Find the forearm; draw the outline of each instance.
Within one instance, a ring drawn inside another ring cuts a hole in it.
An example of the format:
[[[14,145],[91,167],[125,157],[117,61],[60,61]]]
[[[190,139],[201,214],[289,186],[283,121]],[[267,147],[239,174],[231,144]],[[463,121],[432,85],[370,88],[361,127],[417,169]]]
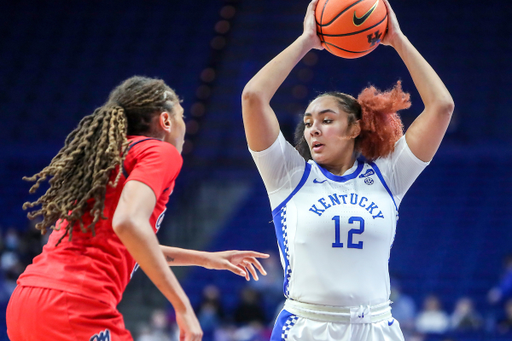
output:
[[[126,222],[118,226],[114,229],[120,239],[140,267],[155,285],[169,301],[177,312],[185,312],[191,308],[188,298],[171,270],[167,264],[159,247],[158,241],[149,223],[140,221],[139,223]]]
[[[243,98],[247,99],[251,95],[258,96],[262,101],[269,102],[277,90],[300,60],[304,57],[307,52],[311,50],[311,45],[302,35],[262,68],[247,84],[244,89],[244,94]]]
[[[162,245],[160,245],[161,250],[169,266],[198,266],[207,267],[209,258],[207,252],[185,249],[184,249]]]
[[[275,114],[270,105],[270,101],[279,87],[289,74],[293,68],[310,49],[306,40],[301,36],[260,70],[248,83],[244,89],[242,96],[242,111],[243,121],[249,148],[255,151],[261,151],[267,149],[277,138],[280,130],[279,123]]]
[[[437,109],[433,112],[444,114],[451,114],[453,110],[453,100],[445,85],[435,71],[411,43],[406,36],[402,34],[398,40],[394,43],[394,47],[408,69],[418,91],[426,108],[433,107]]]

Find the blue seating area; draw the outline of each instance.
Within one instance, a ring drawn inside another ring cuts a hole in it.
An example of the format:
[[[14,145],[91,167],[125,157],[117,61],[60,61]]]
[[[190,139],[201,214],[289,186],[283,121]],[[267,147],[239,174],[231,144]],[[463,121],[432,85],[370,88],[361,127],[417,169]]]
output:
[[[105,101],[110,90],[124,79],[137,74],[165,79],[190,106],[195,97],[194,92],[200,83],[199,76],[211,53],[209,42],[215,33],[213,27],[218,18],[221,4],[209,3],[198,9],[190,2],[177,2],[171,3],[163,1],[147,2],[77,2],[70,4],[65,1],[45,2],[18,1],[2,4],[1,29],[3,33],[0,42],[0,72],[1,102],[4,114],[4,141],[2,149],[0,205],[5,209],[1,225],[17,225],[24,228],[24,215],[20,206],[27,198],[28,186],[21,181],[22,175],[31,175],[46,165],[60,148],[67,133],[74,128],[82,117],[90,113]],[[195,15],[201,26],[189,19]]]
[[[104,102],[110,90],[124,79],[135,74],[162,78],[181,95],[188,122],[194,121],[199,132],[187,135],[190,148],[184,155],[185,165],[170,204],[174,210],[186,210],[187,189],[199,181],[238,179],[248,182],[253,189],[205,248],[209,250],[246,249],[278,251],[265,189],[248,152],[242,126],[240,96],[245,84],[261,67],[301,33],[303,15],[308,1],[107,1],[43,1],[21,0],[0,3],[0,105],[4,138],[0,150],[0,231],[3,236],[11,226],[23,234],[28,225],[22,203],[36,197],[28,195],[29,185],[20,178],[43,169],[62,145],[66,134],[78,124],[79,120]],[[402,288],[420,308],[425,295],[436,293],[449,313],[460,296],[471,296],[482,315],[489,310],[486,294],[500,279],[503,257],[512,252],[512,209],[509,203],[512,192],[512,105],[511,22],[503,6],[510,6],[505,0],[486,3],[471,1],[463,3],[442,1],[412,2],[394,0],[393,5],[404,32],[440,75],[454,97],[456,108],[452,123],[438,154],[410,190],[402,203],[396,239],[391,253],[390,274],[400,280]],[[383,46],[361,59],[343,60],[323,51],[312,51],[292,72],[272,102],[286,137],[290,140],[299,115],[318,92],[338,90],[355,95],[370,83],[385,89],[402,79],[404,90],[411,92],[413,106],[401,115],[407,127],[424,108],[406,69],[392,48]],[[205,284],[215,283],[223,294],[223,302],[229,314],[237,306],[239,290],[245,287],[245,280],[223,272],[192,269],[182,283],[194,304],[198,304]],[[454,336],[456,340],[507,340],[506,336],[482,334]],[[219,20],[228,20],[231,28],[222,34],[215,27]],[[225,48],[212,48],[212,39],[217,36],[225,38]],[[234,15],[224,18],[219,14],[223,6],[232,6]],[[207,67],[215,71],[215,78],[206,81],[201,74]],[[205,113],[195,114],[193,104],[204,104]],[[200,95],[199,86],[208,86],[209,96]],[[433,336],[427,340],[437,341],[443,338]]]

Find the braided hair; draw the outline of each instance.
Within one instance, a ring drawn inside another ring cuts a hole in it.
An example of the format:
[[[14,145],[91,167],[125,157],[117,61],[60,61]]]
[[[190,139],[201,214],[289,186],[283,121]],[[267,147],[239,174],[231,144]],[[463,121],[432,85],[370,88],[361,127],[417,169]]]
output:
[[[320,94],[317,98],[327,96],[331,96],[337,99],[339,105],[348,115],[348,124],[349,126],[360,120],[361,133],[355,139],[355,151],[363,155],[367,160],[372,161],[380,157],[384,157],[390,154],[394,149],[394,145],[403,134],[403,125],[397,111],[408,108],[411,106],[409,93],[404,93],[399,80],[391,90],[381,91],[372,86],[365,88],[359,95],[357,99],[349,95],[338,92],[328,92]],[[305,124],[301,119],[296,128],[294,137],[296,148],[306,161],[312,159],[310,149],[304,137]]]
[[[55,223],[60,219],[67,221],[66,231],[71,241],[74,224],[78,224],[83,232],[91,231],[95,235],[94,225],[101,219],[106,219],[103,214],[107,186],[116,187],[121,175],[121,171],[110,181],[112,170],[118,169],[124,161],[128,144],[127,135],[139,135],[154,136],[152,121],[162,112],[166,111],[173,114],[173,105],[180,101],[174,91],[161,80],[138,76],[134,76],[124,81],[111,92],[106,103],[81,120],[78,126],[67,136],[64,146],[47,166],[37,174],[22,179],[36,183],[30,189],[30,193],[36,192],[42,182],[48,179],[49,189],[34,202],[26,202],[23,206],[24,210],[40,205],[40,209],[35,209],[27,214],[29,220],[42,216],[42,221],[35,225],[43,234],[50,228],[55,228]],[[84,226],[83,214],[90,213],[92,221],[88,226]]]

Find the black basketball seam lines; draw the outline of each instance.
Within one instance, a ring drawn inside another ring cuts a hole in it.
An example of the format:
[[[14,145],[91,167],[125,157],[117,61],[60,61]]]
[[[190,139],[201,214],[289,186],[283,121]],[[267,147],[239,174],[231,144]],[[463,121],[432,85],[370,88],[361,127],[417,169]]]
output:
[[[323,39],[322,26],[322,25],[317,23],[319,28],[320,28],[320,33],[319,37],[321,41],[321,43],[324,43],[324,45],[332,54],[332,52],[325,44],[325,40]],[[329,0],[326,0],[326,1],[322,10],[320,21],[321,22],[323,21],[323,17],[325,9]]]
[[[349,33],[336,35],[334,34],[322,34],[323,36],[334,37],[340,37],[354,35],[372,29],[377,26],[379,25],[387,19],[388,15],[386,13],[386,15],[381,21],[374,25],[363,30],[358,31]]]
[[[330,45],[340,50],[347,52],[356,54],[361,53],[369,52],[374,50],[378,45],[368,50],[360,51],[353,51],[347,50],[330,43],[326,42],[325,43],[326,45]]]
[[[340,16],[354,6],[363,1],[366,1],[364,0],[359,0],[351,5],[341,12],[334,18],[329,22],[324,24],[319,24],[320,27],[327,26],[331,24]],[[327,0],[324,6],[324,10],[328,2]],[[322,19],[323,17],[323,11],[322,13]]]

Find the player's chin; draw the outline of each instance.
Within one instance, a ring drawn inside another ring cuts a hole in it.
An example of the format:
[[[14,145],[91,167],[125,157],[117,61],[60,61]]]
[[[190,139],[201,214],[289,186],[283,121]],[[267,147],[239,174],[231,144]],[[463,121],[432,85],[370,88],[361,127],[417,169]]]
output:
[[[325,157],[320,153],[316,153],[312,151],[311,152],[311,156],[313,160],[314,161],[318,164],[323,164],[321,163],[325,162]]]

